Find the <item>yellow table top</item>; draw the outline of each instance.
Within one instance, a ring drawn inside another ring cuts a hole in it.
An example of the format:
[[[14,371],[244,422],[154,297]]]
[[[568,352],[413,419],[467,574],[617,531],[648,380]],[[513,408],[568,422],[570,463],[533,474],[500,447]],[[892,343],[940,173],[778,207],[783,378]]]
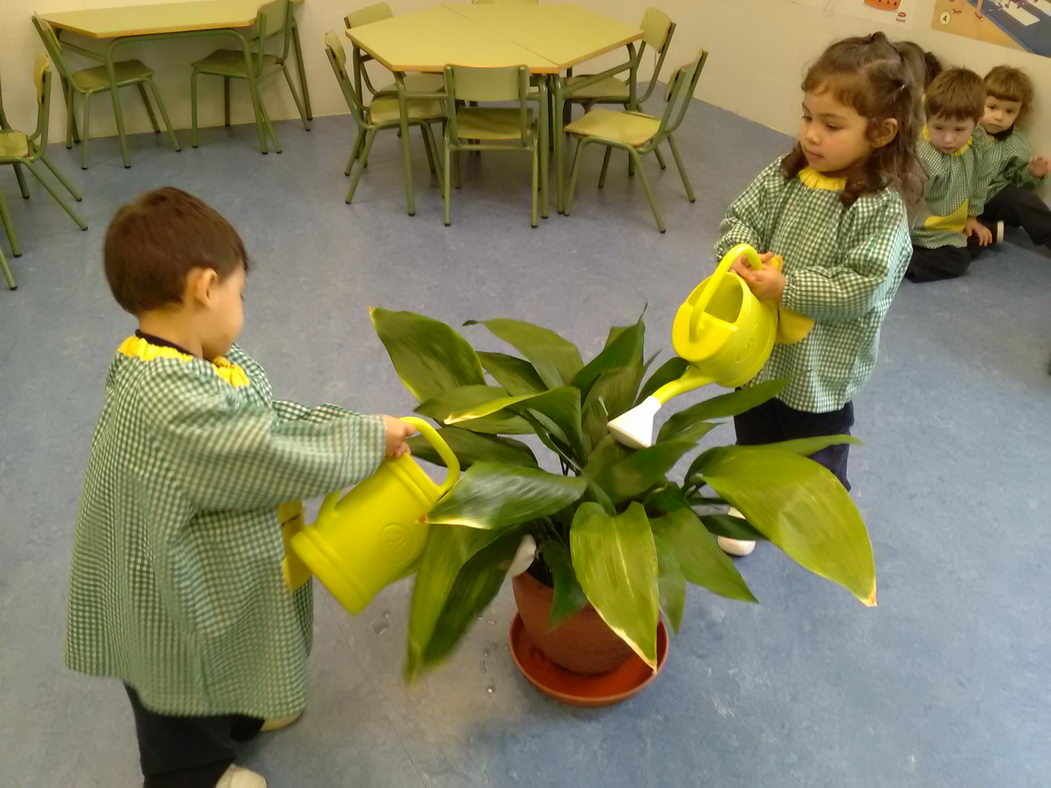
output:
[[[98,39],[247,27],[254,23],[258,9],[266,0],[190,0],[151,5],[87,9],[76,11],[47,13],[39,15],[55,27]]]
[[[643,38],[641,29],[617,21],[575,5],[541,3],[536,5],[446,5],[449,9],[477,24],[487,27],[495,34],[501,35],[555,63],[563,70]]]
[[[347,31],[348,38],[392,71],[441,72],[446,64],[486,67],[525,64],[532,73],[556,74],[575,64],[620,47],[643,36],[641,31],[573,5],[445,5],[397,16]]]

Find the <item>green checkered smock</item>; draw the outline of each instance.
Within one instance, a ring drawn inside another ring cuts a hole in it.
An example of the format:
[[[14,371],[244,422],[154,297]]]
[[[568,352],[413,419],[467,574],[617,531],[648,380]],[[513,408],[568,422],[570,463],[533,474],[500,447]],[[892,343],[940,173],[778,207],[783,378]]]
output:
[[[1031,146],[1025,134],[1014,126],[1010,133],[1002,137],[987,135],[989,143],[983,152],[990,159],[991,178],[987,194],[987,202],[1006,187],[1030,188],[1042,183],[1043,179],[1035,177],[1029,170],[1029,161],[1033,154]]]
[[[266,719],[294,714],[305,708],[308,684],[307,660],[312,640],[312,592],[310,583],[291,594],[284,584],[281,568],[284,550],[276,508],[280,502],[321,495],[364,479],[373,473],[384,456],[385,430],[380,417],[361,416],[330,405],[313,408],[274,400],[264,370],[235,345],[226,358],[210,362],[132,336],[120,346],[108,372],[104,409],[95,430],[78,514],[72,564],[65,653],[67,667],[93,675],[117,677],[135,688],[146,708],[172,716],[238,713]]]
[[[989,143],[988,136],[977,126],[970,140],[951,154],[944,153],[930,143],[927,126],[924,126],[917,144],[917,155],[928,176],[923,208],[912,230],[912,241],[917,246],[933,250],[945,246],[963,247],[968,243],[964,229],[967,218],[980,215],[984,209],[993,165],[985,152]]]
[[[767,167],[731,206],[721,225],[714,253],[718,259],[737,243],[748,243],[761,253],[769,251],[782,255],[785,284],[781,302],[784,307],[815,319],[815,325],[805,339],[793,344],[776,344],[767,363],[749,385],[781,378],[790,381],[778,398],[794,409],[817,413],[831,412],[844,406],[866,382],[876,361],[880,327],[912,256],[904,204],[896,191],[889,189],[861,196],[848,208],[839,201],[845,181],[826,177],[808,167],[792,178],[785,179],[779,159]]]

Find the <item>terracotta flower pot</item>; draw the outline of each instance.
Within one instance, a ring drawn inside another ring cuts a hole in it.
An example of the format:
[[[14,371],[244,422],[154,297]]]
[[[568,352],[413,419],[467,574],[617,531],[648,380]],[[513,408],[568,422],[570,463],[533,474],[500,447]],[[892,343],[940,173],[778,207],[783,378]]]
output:
[[[589,675],[606,673],[620,666],[633,656],[632,649],[611,630],[592,607],[588,605],[554,630],[548,631],[548,625],[555,589],[542,583],[526,572],[512,578],[512,583],[519,614],[527,633],[538,649],[554,663],[574,673]]]

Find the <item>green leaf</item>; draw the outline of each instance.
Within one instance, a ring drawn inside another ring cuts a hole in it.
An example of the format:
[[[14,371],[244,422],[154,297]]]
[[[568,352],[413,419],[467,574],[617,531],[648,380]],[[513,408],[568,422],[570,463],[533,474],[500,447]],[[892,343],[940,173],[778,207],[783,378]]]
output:
[[[377,334],[384,345],[403,384],[420,401],[426,401],[450,389],[466,385],[482,385],[485,381],[480,362],[474,350],[466,340],[450,327],[440,321],[411,312],[396,312],[375,308],[370,310],[370,316]]]
[[[592,386],[582,408],[585,434],[590,438],[592,445],[599,443],[608,433],[608,422],[629,409],[639,385],[643,371],[641,366],[618,369],[602,373]]]
[[[507,354],[488,352],[478,352],[478,356],[483,367],[510,395],[532,394],[544,391],[547,387],[540,378],[535,369],[529,362]]]
[[[866,605],[876,605],[876,574],[871,545],[863,520],[849,494],[830,471],[812,460],[787,451],[762,446],[733,446],[715,449],[705,453],[700,472],[704,479],[719,495],[744,514],[749,523],[805,568],[845,587]]]
[[[679,485],[671,481],[652,489],[646,496],[643,502],[646,508],[651,514],[655,512],[663,514],[691,505],[689,500]]]
[[[640,391],[634,404],[638,404],[662,386],[683,376],[690,365],[686,360],[679,357],[674,357],[663,363],[647,380]]]
[[[578,580],[589,601],[610,628],[636,652],[652,669],[657,669],[656,634],[659,608],[657,555],[649,522],[642,505],[634,501],[624,513],[610,518],[597,503],[584,503],[578,508],[570,530],[571,557]]]
[[[483,324],[496,336],[516,348],[533,366],[548,388],[552,388],[567,385],[583,365],[579,351],[575,346],[551,330],[522,321],[501,318],[485,321],[466,321],[464,326]]]
[[[767,448],[776,449],[808,457],[822,450],[831,446],[844,444],[863,445],[862,441],[849,435],[841,434],[789,440],[761,445]]]
[[[732,561],[722,550],[691,509],[678,509],[664,517],[650,521],[654,536],[664,540],[675,556],[681,571],[686,580],[725,597],[752,602],[756,601]]]
[[[515,440],[497,436],[481,435],[455,427],[445,427],[438,430],[439,435],[446,441],[464,469],[479,461],[495,462],[510,465],[530,467],[537,467],[537,461],[531,449],[525,444]],[[408,443],[414,456],[437,465],[444,466],[444,462],[433,447],[421,435],[409,439]]]
[[[594,480],[610,497],[614,503],[619,503],[642,493],[665,478],[666,474],[681,458],[687,452],[694,448],[695,440],[678,440],[658,443],[651,447],[633,452],[623,459],[609,465],[601,470],[593,469],[590,462],[583,472]]]
[[[580,455],[584,455],[583,437],[580,431],[581,416],[579,390],[570,386],[564,386],[536,394],[497,398],[451,414],[444,420],[448,424],[463,424],[507,409],[520,414],[527,411],[541,417],[546,427],[554,431],[562,441]]]
[[[746,412],[777,395],[788,384],[784,379],[762,383],[708,399],[675,414],[664,424],[658,434],[658,441],[671,439],[684,430],[697,422],[730,417]]]
[[[654,532],[654,540],[658,561],[658,587],[661,609],[676,633],[680,631],[685,606],[686,590],[686,582],[675,556],[669,545]]]
[[[740,540],[761,540],[766,541],[766,536],[748,524],[746,520],[726,514],[699,514],[701,521],[707,530],[713,534]]]
[[[481,530],[451,526],[432,525],[414,584],[409,617],[407,660],[404,673],[407,679],[414,679],[425,669],[448,655],[465,633],[475,616],[497,593],[507,569],[507,563],[513,555],[521,537],[516,531]]]
[[[504,389],[482,385],[471,385],[450,389],[437,396],[422,403],[415,409],[417,413],[433,419],[441,424],[452,414],[470,410],[499,398],[507,397]],[[511,413],[495,413],[487,417],[474,419],[460,425],[462,429],[489,434],[529,434],[534,431],[527,421]]]
[[[542,556],[544,563],[551,572],[554,582],[554,597],[549,622],[549,630],[554,629],[579,611],[587,604],[587,600],[578,582],[573,568],[569,551],[560,542],[548,542],[543,548]]]
[[[586,365],[576,373],[571,383],[582,391],[582,396],[586,397],[592,385],[602,374],[626,368],[637,369],[639,379],[642,374],[643,352],[645,336],[645,328],[642,318],[635,324],[627,328],[616,327],[612,329],[605,348]],[[614,417],[620,413],[613,413]]]
[[[563,476],[532,468],[518,467],[487,462],[477,462],[468,469],[449,493],[445,495],[427,516],[428,523],[437,524],[455,524],[477,529],[499,529],[551,514],[575,502],[583,493],[586,487],[585,479]]]

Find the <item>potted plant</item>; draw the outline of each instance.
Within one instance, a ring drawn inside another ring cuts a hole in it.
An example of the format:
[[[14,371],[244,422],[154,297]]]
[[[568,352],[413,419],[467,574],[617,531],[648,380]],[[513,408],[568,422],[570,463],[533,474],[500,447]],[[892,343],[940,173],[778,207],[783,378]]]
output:
[[[602,351],[585,364],[577,347],[551,330],[517,320],[468,321],[465,326],[482,326],[517,353],[477,351],[451,326],[420,314],[372,309],[372,322],[403,384],[419,401],[416,412],[433,420],[466,469],[460,481],[428,515],[429,536],[413,586],[405,677],[412,679],[449,656],[479,613],[496,596],[525,537],[536,543],[535,559],[524,582],[550,586],[546,630],[554,630],[582,610],[594,612],[626,647],[621,658],[635,654],[655,670],[659,614],[677,631],[682,623],[686,581],[733,599],[756,601],[730,559],[718,547],[712,534],[771,541],[805,568],[846,588],[866,605],[875,605],[875,570],[870,541],[863,522],[849,495],[828,470],[806,457],[826,446],[852,440],[847,436],[832,436],[761,446],[699,446],[716,422],[747,410],[777,394],[783,382],[770,382],[723,394],[677,411],[663,424],[652,447],[635,451],[620,445],[608,433],[606,423],[685,371],[688,363],[674,357],[652,370],[644,351],[644,322],[611,329]],[[418,458],[440,462],[425,442],[412,445]],[[667,478],[673,467],[696,451],[681,479]],[[548,454],[539,458],[529,444],[513,436],[524,436]],[[744,519],[725,515],[727,504],[743,513]]]

